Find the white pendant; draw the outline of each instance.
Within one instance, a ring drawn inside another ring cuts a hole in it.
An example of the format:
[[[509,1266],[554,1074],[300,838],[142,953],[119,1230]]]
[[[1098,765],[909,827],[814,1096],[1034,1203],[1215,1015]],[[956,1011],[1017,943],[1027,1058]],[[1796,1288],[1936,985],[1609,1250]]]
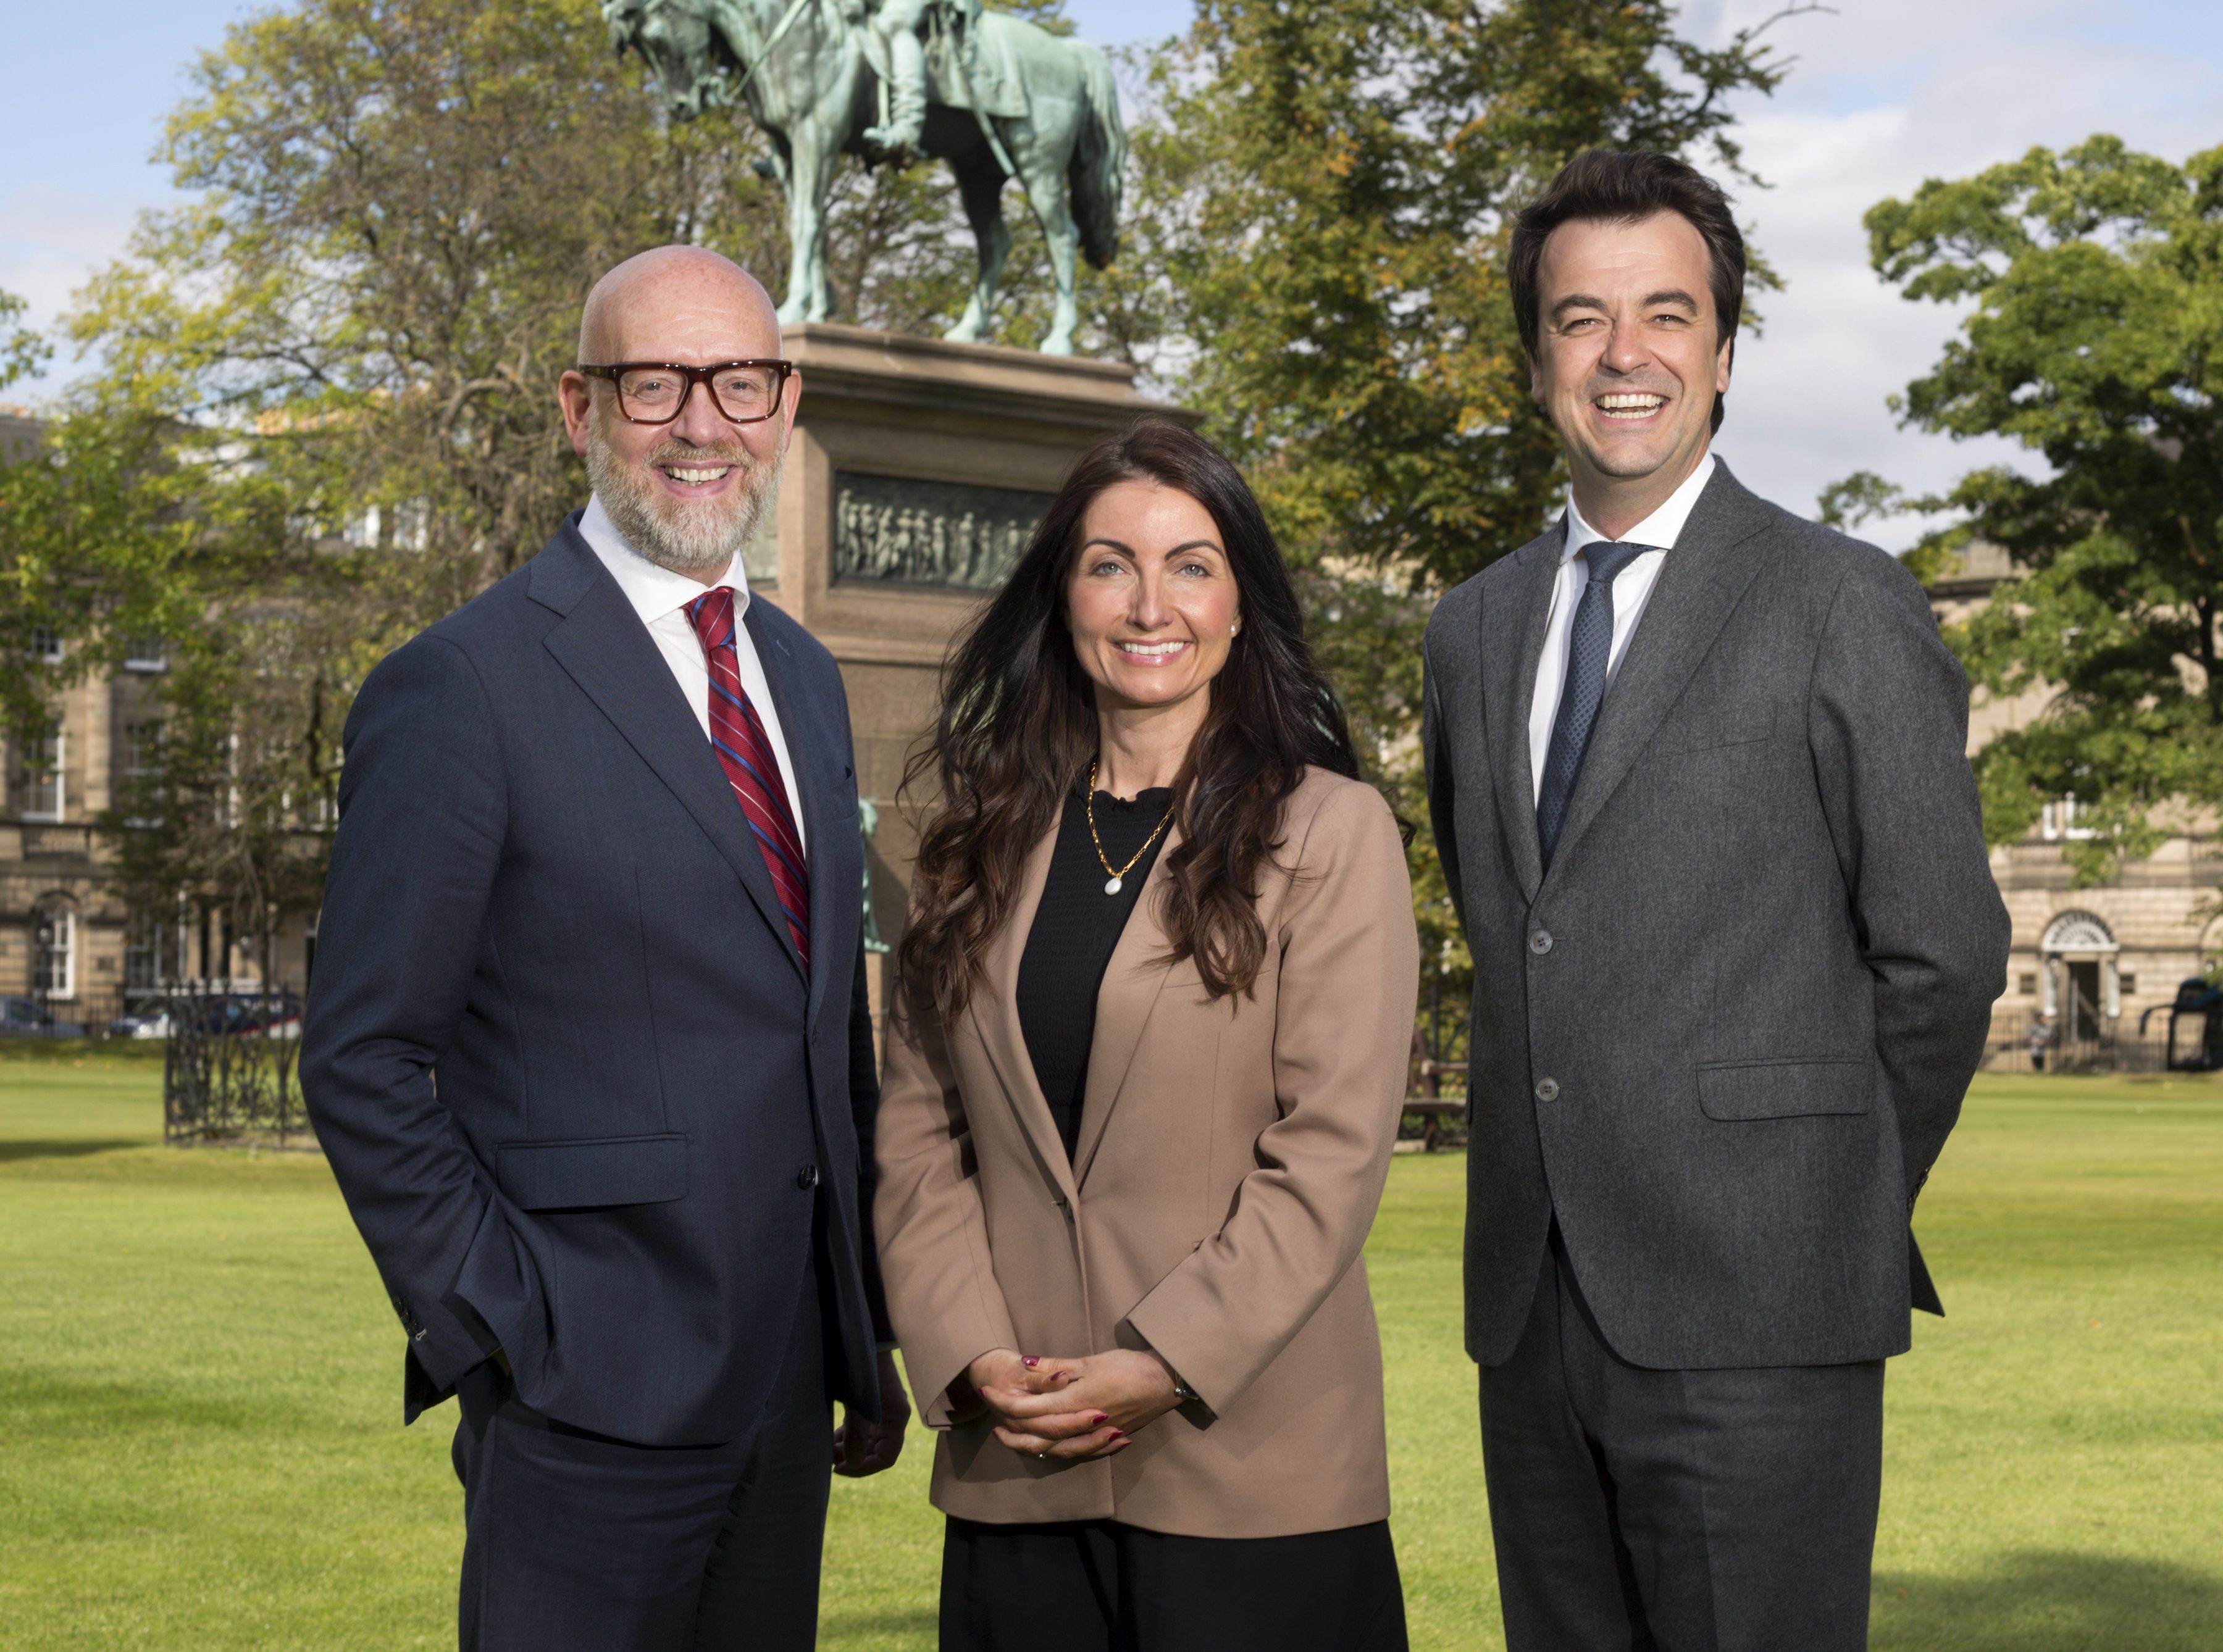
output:
[[[1123,880],[1121,876],[1115,875],[1109,879],[1104,886],[1106,895],[1117,895],[1123,889]]]

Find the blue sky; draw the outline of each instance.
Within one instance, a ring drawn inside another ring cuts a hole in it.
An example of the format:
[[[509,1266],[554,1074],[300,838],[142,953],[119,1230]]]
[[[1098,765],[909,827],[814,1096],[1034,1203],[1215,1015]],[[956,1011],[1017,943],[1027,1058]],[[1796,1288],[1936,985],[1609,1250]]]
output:
[[[1821,485],[1856,468],[1875,468],[1913,487],[1935,487],[1993,453],[1897,430],[1884,399],[1932,361],[1953,317],[1901,302],[1867,271],[1859,217],[1876,200],[1911,191],[1927,176],[1958,176],[2038,144],[2062,148],[2101,129],[2173,159],[2223,142],[2223,5],[2213,0],[1837,0],[1836,10],[1786,19],[1769,36],[1801,60],[1773,100],[1752,99],[1743,111],[1748,158],[1775,187],[1741,201],[1759,244],[1791,283],[1767,300],[1765,336],[1746,342],[1719,451],[1745,480],[1794,509],[1810,511]],[[165,114],[186,91],[186,66],[252,7],[230,0],[110,0],[98,8],[9,0],[0,24],[0,60],[9,70],[9,96],[0,103],[0,287],[29,298],[37,320],[50,322],[89,274],[120,253],[136,214],[172,198],[166,173],[150,160]],[[1106,45],[1154,39],[1181,28],[1191,15],[1190,0],[1067,0],[1083,35]],[[1778,9],[1779,0],[1698,0],[1684,9],[1691,32],[1711,42]],[[9,393],[35,398],[68,377],[66,361],[47,382]],[[1897,524],[1879,537],[1903,545],[1914,524]]]

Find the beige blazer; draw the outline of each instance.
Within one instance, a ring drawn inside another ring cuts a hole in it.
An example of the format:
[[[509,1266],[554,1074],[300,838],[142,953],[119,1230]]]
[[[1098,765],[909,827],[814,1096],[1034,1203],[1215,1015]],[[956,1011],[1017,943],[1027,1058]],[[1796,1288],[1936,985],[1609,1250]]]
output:
[[[1279,870],[1262,876],[1257,908],[1269,941],[1253,998],[1207,1000],[1193,960],[1173,967],[1157,915],[1168,856],[1162,851],[1101,985],[1077,1150],[1069,1162],[1026,1050],[1015,1003],[1019,962],[1046,878],[1055,831],[1030,856],[1009,927],[991,946],[985,980],[956,1026],[898,1012],[878,1116],[876,1224],[890,1311],[925,1421],[940,1431],[931,1492],[936,1507],[963,1518],[1003,1523],[1111,1517],[1160,1532],[1247,1538],[1330,1530],[1388,1517],[1381,1352],[1360,1250],[1376,1214],[1401,1111],[1417,988],[1418,947],[1403,847],[1389,808],[1370,787],[1314,769],[1287,803]],[[1146,1344],[1164,1357],[1201,1400],[1147,1426],[1114,1458],[1073,1464],[1038,1460],[997,1443],[976,1398],[949,1393],[978,1355],[1004,1346],[1030,1354],[1075,1355]]]

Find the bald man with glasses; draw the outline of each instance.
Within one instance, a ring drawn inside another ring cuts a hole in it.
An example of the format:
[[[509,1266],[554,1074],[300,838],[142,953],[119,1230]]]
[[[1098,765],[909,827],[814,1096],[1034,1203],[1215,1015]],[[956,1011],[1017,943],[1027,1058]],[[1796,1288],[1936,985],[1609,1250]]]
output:
[[[620,264],[594,287],[559,399],[594,493],[531,563],[392,654],[366,680],[348,723],[341,806],[300,1065],[312,1117],[406,1334],[405,1418],[457,1396],[454,1460],[465,1494],[459,1642],[466,1652],[811,1647],[829,1470],[867,1475],[894,1462],[906,1421],[869,1230],[877,1090],[863,969],[857,790],[846,699],[834,660],[791,619],[749,595],[740,554],[771,506],[800,391],[762,286],[729,261],[696,248],[662,248]]]

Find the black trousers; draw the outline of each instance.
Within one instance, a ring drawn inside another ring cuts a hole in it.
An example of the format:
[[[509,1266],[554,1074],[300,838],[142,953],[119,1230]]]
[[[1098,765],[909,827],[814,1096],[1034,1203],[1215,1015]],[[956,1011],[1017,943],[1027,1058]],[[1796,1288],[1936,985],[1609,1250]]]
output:
[[[1626,1364],[1609,1348],[1583,1300],[1554,1228],[1529,1319],[1511,1359],[1481,1373],[1481,1431],[1508,1652],[1864,1652],[1881,1468],[1883,1363],[1733,1370],[1649,1370]]]
[[[495,1366],[480,1366],[457,1385],[463,1412],[452,1453],[464,1492],[466,1532],[458,1615],[461,1652],[808,1652],[816,1641],[820,1567],[831,1470],[830,1423],[819,1290],[815,1269],[806,1272],[780,1377],[758,1430],[738,1442],[698,1448],[646,1448],[568,1428],[526,1406]]]
[[[1267,1539],[1220,1539],[1156,1533],[1110,1520],[1016,1525],[986,1524],[952,1517],[947,1522],[941,1607],[941,1652],[1406,1652],[1407,1643],[1400,1580],[1387,1523]]]

